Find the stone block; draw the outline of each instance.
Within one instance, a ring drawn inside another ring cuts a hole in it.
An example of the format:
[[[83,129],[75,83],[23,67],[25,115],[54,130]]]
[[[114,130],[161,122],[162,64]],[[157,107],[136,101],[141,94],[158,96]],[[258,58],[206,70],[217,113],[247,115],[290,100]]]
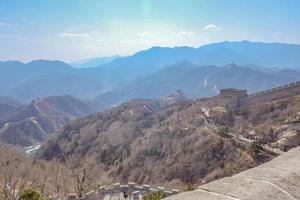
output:
[[[142,186],[144,191],[150,191],[151,187],[150,185],[144,185]]]
[[[129,188],[128,185],[120,185],[120,191],[125,192],[123,191],[128,191]]]

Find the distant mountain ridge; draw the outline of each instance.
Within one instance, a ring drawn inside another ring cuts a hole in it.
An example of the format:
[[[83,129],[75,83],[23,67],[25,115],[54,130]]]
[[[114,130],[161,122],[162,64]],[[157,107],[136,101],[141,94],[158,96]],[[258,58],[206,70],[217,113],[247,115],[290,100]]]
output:
[[[115,56],[105,57],[101,57],[86,59],[82,60],[72,63],[69,64],[75,68],[88,68],[99,67],[101,65],[109,63],[118,58],[120,58],[121,57],[117,55]]]
[[[100,81],[86,75],[80,70],[78,70],[63,62],[59,61],[36,60],[25,64],[17,61],[0,62],[0,94],[10,96],[25,102],[29,102],[34,99],[40,96],[65,95],[71,95],[79,98],[86,99],[91,98],[93,93],[101,93],[102,89]]]
[[[224,41],[226,42],[215,43],[204,45],[198,48],[186,47],[153,47],[149,49],[138,52],[131,56],[117,59],[107,65],[107,67],[111,67],[124,65],[125,63],[131,65],[138,65],[145,70],[149,66],[155,69],[167,65],[169,65],[181,60],[187,60],[198,65],[225,65],[233,62],[241,65],[252,64],[272,68],[300,68],[300,62],[299,56],[300,52],[300,45],[296,44],[271,43],[253,42],[247,41],[235,42]]]
[[[109,93],[115,93],[125,86],[127,86],[141,80],[148,77],[154,76],[167,66],[170,66],[183,60],[187,60],[197,66],[205,65],[206,66],[223,66],[229,63],[236,63],[237,65],[250,66],[251,69],[270,73],[276,71],[274,68],[300,70],[300,45],[293,44],[267,43],[243,41],[239,42],[227,42],[214,43],[202,46],[198,48],[186,47],[176,47],[172,48],[164,47],[155,47],[138,52],[131,56],[115,58],[112,61],[93,68],[76,69],[64,62],[39,60],[25,64],[17,61],[0,62],[0,94],[13,97],[22,101],[29,102],[33,99],[39,96],[70,95],[82,99],[91,99],[97,96]],[[161,94],[162,96],[175,91],[165,88],[163,84],[161,90],[166,90],[167,92]],[[236,85],[232,84],[235,87],[239,86],[240,82],[236,82]],[[206,92],[200,95],[204,96],[209,93]],[[133,96],[129,94],[124,94],[127,96]],[[252,91],[256,88],[250,88]],[[148,91],[152,93],[155,91]],[[198,87],[199,83],[195,86]]]
[[[109,106],[115,105],[136,98],[157,98],[174,92],[178,89],[182,90],[189,98],[197,98],[216,95],[221,88],[232,88],[247,89],[251,93],[272,88],[278,86],[292,82],[298,81],[300,78],[300,73],[294,70],[264,71],[260,71],[256,69],[234,64],[234,63],[220,67],[212,65],[206,66],[197,66],[187,61],[181,61],[157,71],[156,73],[150,75],[136,80],[114,91],[105,93],[100,95],[96,98],[97,101]]]

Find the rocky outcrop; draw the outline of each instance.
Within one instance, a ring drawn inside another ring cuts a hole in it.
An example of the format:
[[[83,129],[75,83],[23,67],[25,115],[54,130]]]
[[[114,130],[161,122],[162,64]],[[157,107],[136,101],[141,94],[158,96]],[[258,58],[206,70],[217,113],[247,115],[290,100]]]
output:
[[[259,166],[230,177],[225,178],[200,186],[197,191],[182,193],[165,199],[167,200],[239,200],[251,200],[255,199],[264,200],[300,200],[300,147],[297,147],[265,164]]]

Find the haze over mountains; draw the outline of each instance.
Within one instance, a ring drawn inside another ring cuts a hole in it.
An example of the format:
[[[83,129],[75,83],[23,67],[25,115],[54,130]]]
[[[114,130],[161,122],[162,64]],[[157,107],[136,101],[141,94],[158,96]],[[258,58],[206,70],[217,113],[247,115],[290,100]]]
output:
[[[256,91],[273,87],[289,82],[295,81],[299,75],[297,71],[300,69],[300,45],[273,43],[263,43],[243,41],[239,42],[224,42],[205,45],[198,48],[184,47],[167,48],[155,47],[137,53],[129,57],[111,58],[111,62],[102,60],[105,64],[92,68],[76,69],[61,61],[36,60],[26,64],[16,61],[0,62],[0,94],[13,97],[23,102],[28,102],[40,96],[69,95],[82,99],[93,99],[108,106],[123,102],[135,97],[148,98],[163,96],[172,93],[179,89],[192,98],[207,96],[216,94],[217,90],[223,87],[236,87]],[[277,71],[281,69],[289,68],[289,70]],[[229,75],[234,73],[234,79]],[[236,65],[227,65],[234,62]]]
[[[84,59],[73,63],[69,63],[75,68],[88,68],[99,67],[100,65],[109,63],[118,58],[120,58],[120,56],[119,56],[115,55],[117,56],[105,57],[100,57],[96,58]]]

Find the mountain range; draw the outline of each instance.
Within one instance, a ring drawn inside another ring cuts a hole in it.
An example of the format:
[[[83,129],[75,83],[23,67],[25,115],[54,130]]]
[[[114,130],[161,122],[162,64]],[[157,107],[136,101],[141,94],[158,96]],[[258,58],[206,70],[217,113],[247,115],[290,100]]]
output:
[[[300,74],[298,71],[286,69],[271,71],[273,70],[260,70],[256,67],[252,66],[243,66],[234,64],[234,63],[219,67],[214,65],[201,66],[197,66],[188,61],[181,61],[171,65],[167,66],[150,75],[138,79],[131,82],[127,85],[121,86],[116,90],[102,94],[96,97],[96,100],[107,106],[117,105],[128,100],[136,98],[157,98],[174,92],[179,89],[183,91],[188,97],[193,99],[210,96],[217,95],[220,89],[227,88],[247,89],[249,93],[253,93],[300,80]]]
[[[129,99],[138,97],[145,98],[164,96],[179,89],[192,98],[213,95],[223,86],[240,87],[253,91],[264,89],[285,83],[290,76],[290,81],[294,81],[300,68],[300,45],[292,44],[266,43],[242,41],[240,42],[224,42],[205,45],[198,48],[186,47],[176,47],[172,48],[160,47],[154,47],[137,53],[131,56],[100,59],[98,68],[93,64],[92,68],[74,68],[69,64],[59,61],[36,60],[25,64],[17,61],[0,62],[0,94],[13,97],[26,104],[38,97],[58,95],[70,95],[85,100],[89,99],[109,106],[123,102]],[[228,63],[235,63],[236,68],[230,68]],[[254,85],[255,81],[260,81],[260,85]],[[225,72],[229,76],[221,76]],[[92,58],[91,62],[98,60]]]

